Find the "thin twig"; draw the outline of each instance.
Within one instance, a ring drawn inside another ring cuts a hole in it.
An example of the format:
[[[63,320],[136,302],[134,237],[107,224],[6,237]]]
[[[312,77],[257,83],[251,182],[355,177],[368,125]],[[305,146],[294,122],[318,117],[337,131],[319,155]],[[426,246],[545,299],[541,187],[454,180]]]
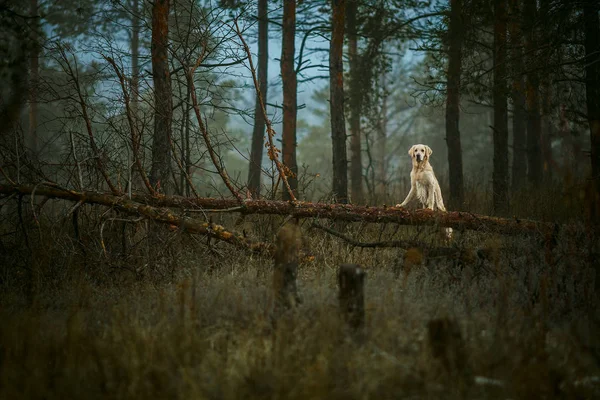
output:
[[[156,191],[150,182],[141,163],[138,153],[141,141],[134,122],[130,104],[129,92],[127,90],[125,84],[125,79],[123,75],[112,58],[103,55],[103,57],[113,68],[119,80],[121,88],[123,93],[127,119],[130,130],[132,149],[135,164],[146,187],[152,195],[156,195]]]
[[[78,97],[79,103],[85,123],[87,132],[90,140],[90,145],[92,149],[97,166],[108,186],[113,194],[118,195],[119,192],[112,182],[106,170],[94,137],[91,120],[88,114],[86,101],[83,96],[78,77],[74,71],[63,48],[59,44],[58,49],[66,66],[66,69],[63,65],[63,68],[67,73],[75,86]]]
[[[241,195],[233,186],[226,170],[220,161],[212,145],[209,133],[201,115],[200,109],[197,98],[193,76],[195,71],[201,64],[207,52],[207,46],[205,45],[202,53],[198,58],[195,64],[186,72],[186,76],[189,88],[192,105],[198,124],[212,162],[227,188],[242,205],[244,200]]]

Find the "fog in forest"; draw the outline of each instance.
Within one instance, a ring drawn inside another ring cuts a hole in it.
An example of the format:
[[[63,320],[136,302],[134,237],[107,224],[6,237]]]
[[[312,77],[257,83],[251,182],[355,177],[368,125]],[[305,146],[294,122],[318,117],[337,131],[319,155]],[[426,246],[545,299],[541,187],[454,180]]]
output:
[[[598,399],[600,394],[600,2],[590,0],[78,0],[2,0],[0,8],[0,399],[272,399],[438,398],[443,399]]]

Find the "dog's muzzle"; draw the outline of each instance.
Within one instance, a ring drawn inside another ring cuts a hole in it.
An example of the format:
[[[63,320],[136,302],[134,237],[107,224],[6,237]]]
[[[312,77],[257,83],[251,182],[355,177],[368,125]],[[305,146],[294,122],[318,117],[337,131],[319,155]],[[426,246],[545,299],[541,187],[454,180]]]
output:
[[[416,157],[417,161],[420,162],[422,161],[421,155],[419,154],[417,154]]]

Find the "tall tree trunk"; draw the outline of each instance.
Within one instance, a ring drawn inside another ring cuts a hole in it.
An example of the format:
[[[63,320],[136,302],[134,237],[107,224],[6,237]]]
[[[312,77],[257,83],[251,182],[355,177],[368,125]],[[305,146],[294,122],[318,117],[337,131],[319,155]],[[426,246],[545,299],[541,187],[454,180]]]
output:
[[[190,131],[190,120],[191,104],[190,106],[191,95],[189,86],[188,85],[187,92],[185,111],[185,135],[184,142],[186,151],[185,154],[185,168],[186,174],[192,181],[192,167],[191,154]],[[186,196],[190,197],[191,188],[189,183],[186,179],[185,192]]]
[[[495,213],[502,214],[508,212],[508,126],[507,103],[506,72],[506,35],[507,29],[506,0],[494,0],[494,84],[493,88],[494,118],[493,141],[494,145],[493,168],[493,203]]]
[[[464,200],[464,192],[463,173],[462,150],[459,126],[460,108],[460,85],[462,58],[463,29],[462,16],[462,0],[451,0],[451,12],[449,30],[449,59],[447,75],[446,124],[446,136],[448,151],[449,177],[450,194],[449,199],[449,209],[461,210]]]
[[[350,149],[351,151],[350,174],[351,188],[351,198],[353,203],[358,204],[362,204],[364,200],[362,169],[361,134],[361,128],[360,121],[362,110],[362,95],[360,77],[360,62],[358,53],[357,16],[358,0],[348,0],[346,15],[348,45],[350,85],[349,86],[349,99],[350,103],[349,112],[350,119],[349,123],[351,139]]]
[[[264,142],[265,125],[266,125],[258,94],[257,93],[254,114],[254,124],[249,165],[248,179],[247,186],[252,196],[256,198],[260,197],[261,170]],[[265,102],[265,110],[267,106],[266,104],[268,85],[268,0],[258,0],[258,74],[259,88],[261,95]]]
[[[287,178],[291,189],[297,198],[297,188],[298,184],[297,175],[298,171],[296,159],[296,128],[297,106],[297,83],[296,72],[294,67],[295,49],[296,9],[296,1],[284,1],[282,36],[281,70],[283,89],[283,133],[282,137],[283,141],[282,145],[283,161],[284,165],[291,170],[292,175]],[[283,190],[283,200],[291,200],[290,195],[287,190]]]
[[[38,8],[38,0],[30,0],[30,15],[33,19],[32,30],[32,44],[30,52],[30,67],[29,102],[29,108],[28,145],[33,155],[37,158],[39,149],[39,142],[37,129],[38,127],[38,113],[37,98],[39,82],[39,55],[40,51],[39,40],[39,32],[40,30]]]
[[[386,149],[387,145],[387,132],[388,118],[387,120],[388,109],[387,104],[388,96],[386,92],[386,75],[384,71],[380,78],[380,89],[382,93],[381,102],[381,107],[379,119],[379,124],[377,144],[377,154],[378,160],[377,162],[378,170],[376,175],[377,177],[378,194],[381,200],[386,201],[386,157],[387,153]]]
[[[132,0],[132,21],[131,44],[131,63],[132,67],[131,86],[131,92],[130,96],[131,102],[131,109],[134,115],[133,116],[137,127],[137,117],[139,93],[139,76],[140,72],[139,65],[139,46],[140,24],[140,13],[139,0]]]
[[[526,33],[526,40],[525,49],[527,56],[527,71],[526,90],[527,96],[526,100],[527,110],[527,144],[528,166],[528,180],[531,185],[536,186],[540,186],[542,179],[541,127],[540,105],[539,94],[539,79],[536,68],[538,62],[536,54],[537,53],[536,26],[537,9],[536,0],[525,0],[523,16]]]
[[[551,141],[554,134],[554,128],[551,117],[552,111],[552,83],[551,72],[548,68],[544,68],[540,72],[541,117],[540,118],[541,134],[540,138],[541,144],[543,175],[543,182],[550,183],[552,180],[553,159]],[[550,0],[540,0],[540,15],[539,20],[541,25],[537,47],[544,49],[540,58],[545,59],[549,59],[552,55],[550,50],[551,36],[554,31],[553,23],[549,15]]]
[[[133,122],[133,128],[134,142],[140,144],[141,142],[140,133],[138,129],[139,111],[139,77],[140,73],[139,62],[139,46],[140,24],[140,17],[141,11],[139,5],[139,0],[132,0],[132,11],[131,51],[131,62],[132,68],[131,75],[130,98],[130,106]],[[134,176],[134,167],[133,162],[130,168],[130,176]],[[137,145],[138,148],[132,148],[132,152],[138,152],[142,146]],[[141,154],[137,154],[134,158],[144,159]],[[130,183],[133,187],[133,179]]]
[[[585,53],[586,52],[585,68],[586,74],[586,92],[587,114],[590,131],[591,145],[591,163],[592,171],[591,192],[589,197],[590,207],[590,218],[595,224],[600,224],[600,22],[598,16],[599,7],[597,3],[591,0],[587,0],[584,4]],[[600,282],[600,278],[597,274],[596,282]]]
[[[527,173],[527,116],[525,98],[525,81],[523,73],[524,66],[523,61],[522,36],[520,2],[519,0],[510,0],[510,15],[511,15],[509,27],[510,31],[511,42],[512,74],[513,72],[512,87],[513,115],[512,123],[513,139],[512,186],[513,191],[521,189],[526,181]]]
[[[152,43],[151,48],[152,70],[154,86],[154,103],[155,107],[154,122],[154,129],[152,149],[152,162],[150,180],[153,186],[160,186],[162,192],[167,193],[172,192],[171,175],[171,147],[170,143],[172,126],[172,102],[171,83],[168,58],[168,23],[170,0],[155,0],[152,9]]]
[[[348,199],[346,136],[344,109],[343,66],[343,59],[344,25],[346,2],[345,0],[332,0],[332,34],[330,44],[329,66],[330,72],[330,106],[333,154],[333,183],[332,187],[335,200],[340,203],[347,203]]]

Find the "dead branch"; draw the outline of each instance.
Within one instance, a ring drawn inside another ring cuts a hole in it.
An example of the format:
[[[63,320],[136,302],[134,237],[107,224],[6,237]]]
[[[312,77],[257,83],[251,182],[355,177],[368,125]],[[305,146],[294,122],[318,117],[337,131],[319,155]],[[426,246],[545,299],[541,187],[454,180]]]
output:
[[[183,232],[206,235],[210,237],[256,253],[272,255],[274,251],[272,244],[252,241],[241,234],[229,231],[222,226],[209,222],[205,222],[185,216],[176,215],[170,209],[155,207],[130,200],[125,197],[112,195],[107,193],[89,192],[80,192],[42,184],[33,186],[29,185],[12,186],[6,185],[0,185],[0,193],[11,194],[43,196],[50,198],[61,199],[84,203],[103,205],[127,214],[141,216],[160,223],[178,226]]]
[[[98,169],[106,182],[112,193],[116,195],[119,194],[119,190],[114,185],[110,179],[103,162],[93,134],[92,125],[87,109],[87,104],[83,96],[82,90],[80,86],[78,75],[73,69],[64,50],[61,46],[57,46],[64,63],[63,69],[71,79],[75,87],[77,93],[79,104],[81,108],[83,118],[85,122],[86,128],[90,141],[90,145],[94,155]]]
[[[126,90],[125,79],[123,75],[112,58],[104,56],[103,57],[113,68],[119,80],[121,88],[123,93],[127,119],[130,130],[131,139],[134,162],[143,181],[150,194],[156,195],[156,191],[152,186],[142,165],[138,154],[141,141],[133,119],[133,115],[130,104],[129,92]]]
[[[195,89],[195,85],[193,79],[194,67],[187,72],[187,79],[191,94],[192,106],[194,110],[202,136],[203,136],[208,152],[213,164],[221,177],[226,186],[232,194],[240,203],[244,201],[243,197],[241,195],[233,186],[225,168],[221,164],[213,147],[211,141],[207,128],[203,121],[198,103]]]
[[[441,257],[459,258],[469,251],[456,247],[434,247],[422,242],[410,240],[396,240],[372,242],[360,242],[337,231],[316,223],[312,223],[311,227],[322,230],[342,240],[355,247],[364,248],[383,248],[420,249],[424,251],[428,257],[432,258]]]
[[[321,230],[333,236],[341,239],[351,245],[351,246],[363,248],[401,248],[422,247],[425,245],[421,242],[408,240],[396,240],[372,242],[361,242],[343,234],[335,230],[322,225],[316,223],[312,223],[311,227]]]
[[[257,96],[266,125],[268,144],[268,154],[270,159],[274,162],[286,189],[290,197],[291,201],[297,201],[287,179],[287,177],[291,172],[278,158],[279,151],[274,144],[273,139],[276,133],[273,128],[270,120],[267,115],[265,105],[260,88],[253,63],[250,50],[241,32],[236,19],[234,21],[236,33],[240,40],[246,53],[249,63],[249,68],[251,72]]]

